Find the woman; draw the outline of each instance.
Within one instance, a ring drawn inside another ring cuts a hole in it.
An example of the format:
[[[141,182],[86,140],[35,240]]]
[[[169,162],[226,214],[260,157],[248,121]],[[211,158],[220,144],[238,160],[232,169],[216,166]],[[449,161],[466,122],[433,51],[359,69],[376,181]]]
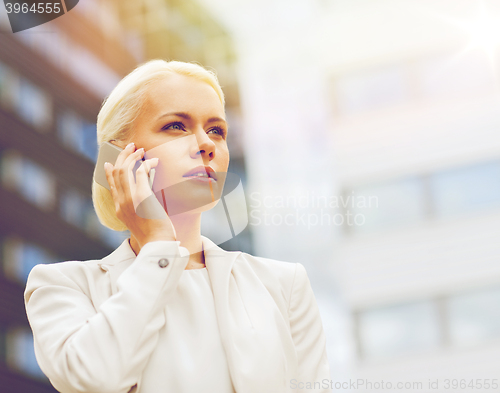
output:
[[[226,252],[200,233],[201,212],[214,207],[220,195],[229,162],[223,93],[214,74],[195,64],[153,60],[138,67],[121,81],[104,102],[97,119],[97,134],[99,145],[108,140],[123,149],[114,165],[107,163],[104,168],[111,191],[93,182],[93,201],[98,217],[104,225],[117,231],[129,230],[131,235],[111,254],[100,260],[72,261],[37,266],[30,272],[25,293],[26,310],[34,336],[35,352],[39,365],[56,389],[65,393],[97,392],[188,393],[203,392],[234,393],[326,392],[325,381],[330,379],[325,338],[317,305],[303,265],[255,257],[241,252]],[[137,213],[139,205],[146,201],[162,207],[163,217],[147,218]],[[132,170],[146,150],[150,158],[142,162],[134,177]],[[148,171],[156,169],[153,192],[148,186]]]

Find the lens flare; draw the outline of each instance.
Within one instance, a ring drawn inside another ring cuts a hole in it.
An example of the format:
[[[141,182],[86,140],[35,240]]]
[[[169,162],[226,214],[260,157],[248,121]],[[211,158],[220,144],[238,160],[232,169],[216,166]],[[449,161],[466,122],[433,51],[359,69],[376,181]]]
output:
[[[469,40],[468,44],[465,50],[473,50],[479,48],[485,52],[489,56],[490,60],[494,62],[500,42],[500,18],[490,14],[484,5],[484,3],[480,3],[480,7],[479,10],[474,17],[468,20],[453,19],[452,23],[467,33]]]

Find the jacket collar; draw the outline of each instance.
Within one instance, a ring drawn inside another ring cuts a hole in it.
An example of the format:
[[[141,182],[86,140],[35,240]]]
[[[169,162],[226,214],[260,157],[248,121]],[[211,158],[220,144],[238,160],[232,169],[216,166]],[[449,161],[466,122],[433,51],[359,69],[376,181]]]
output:
[[[205,257],[205,264],[211,280],[215,285],[227,286],[227,282],[232,269],[234,262],[241,252],[233,252],[225,251],[205,236],[201,236]],[[117,282],[119,277],[128,266],[130,266],[137,256],[129,244],[129,238],[127,238],[110,254],[99,261],[98,264],[101,269],[109,273],[112,294],[118,293]]]
[[[100,260],[98,263],[99,266],[113,266],[119,264],[119,263],[128,261],[136,258],[136,256],[130,245],[129,240],[131,238],[127,238],[111,253]],[[103,270],[108,270],[107,268]]]
[[[236,259],[242,252],[236,251],[227,251],[221,248],[208,238],[202,235],[201,236],[205,257],[205,262],[208,272],[215,269],[220,270],[219,265],[221,261],[224,261],[225,268],[231,270],[233,264]],[[98,265],[105,271],[109,271],[111,266],[123,265],[121,270],[123,270],[131,264],[136,257],[135,253],[131,247],[129,242],[130,238],[127,238],[110,254],[98,261]]]

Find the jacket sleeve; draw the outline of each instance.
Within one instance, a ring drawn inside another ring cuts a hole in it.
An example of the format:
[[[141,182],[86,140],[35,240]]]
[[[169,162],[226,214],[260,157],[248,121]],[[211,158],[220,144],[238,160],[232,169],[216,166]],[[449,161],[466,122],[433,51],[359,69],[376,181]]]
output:
[[[165,322],[164,308],[175,289],[189,258],[188,251],[177,241],[157,241],[148,243],[142,248],[134,261],[117,279],[117,292],[102,303],[97,312],[89,298],[82,292],[81,288],[55,265],[37,265],[30,271],[24,296],[27,314],[34,337],[35,353],[39,365],[56,389],[65,393],[127,393],[138,382],[158,339],[159,331]],[[162,258],[167,258],[170,263],[162,269],[157,262]]]
[[[305,269],[302,264],[296,262],[296,267],[289,307],[289,311],[290,325],[292,337],[297,352],[298,364],[297,378],[291,381],[290,385],[293,393],[322,393],[331,392],[330,383],[330,371],[326,349],[326,340],[318,306]]]

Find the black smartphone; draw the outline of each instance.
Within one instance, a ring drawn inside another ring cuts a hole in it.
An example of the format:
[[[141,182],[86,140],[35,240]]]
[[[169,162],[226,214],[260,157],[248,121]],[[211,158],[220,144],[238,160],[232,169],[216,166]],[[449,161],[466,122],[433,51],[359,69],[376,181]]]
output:
[[[116,162],[118,156],[123,149],[109,142],[104,142],[102,146],[100,147],[95,170],[94,175],[94,179],[97,183],[110,190],[109,184],[107,180],[104,168],[104,163],[108,162],[114,165]],[[149,185],[152,190],[155,172],[155,168],[153,168],[148,172],[149,180]],[[136,171],[142,163],[146,158],[146,154],[144,154],[144,157],[137,161],[133,169],[134,179],[135,177]]]

